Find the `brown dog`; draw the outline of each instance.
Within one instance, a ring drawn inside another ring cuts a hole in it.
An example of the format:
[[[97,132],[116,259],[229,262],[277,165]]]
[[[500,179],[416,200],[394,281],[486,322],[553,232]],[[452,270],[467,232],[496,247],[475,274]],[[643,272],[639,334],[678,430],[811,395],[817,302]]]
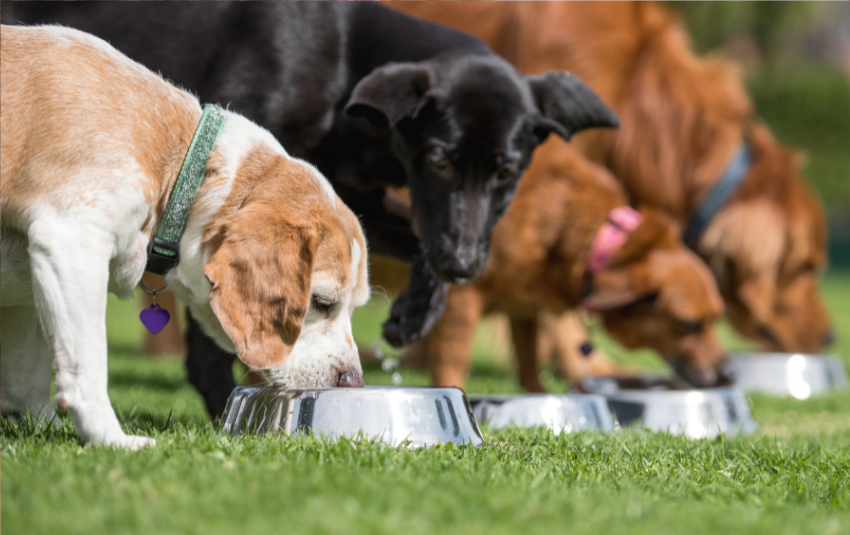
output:
[[[833,341],[829,320],[819,294],[818,275],[826,263],[826,231],[822,210],[799,175],[800,162],[793,152],[775,141],[766,127],[753,121],[750,103],[733,65],[724,61],[698,59],[689,48],[686,32],[675,18],[658,6],[646,3],[527,2],[481,3],[459,2],[411,2],[396,6],[409,13],[449,25],[479,37],[527,74],[560,67],[576,73],[616,110],[622,120],[620,130],[577,135],[575,141],[585,155],[607,166],[624,185],[632,203],[660,208],[684,224],[695,214],[711,189],[716,185],[741,142],[748,142],[752,155],[750,167],[737,190],[708,223],[693,246],[710,266],[718,282],[731,322],[740,332],[772,350],[817,352]]]
[[[484,313],[503,312],[510,316],[522,386],[530,391],[542,391],[536,367],[537,322],[544,311],[559,314],[581,305],[600,314],[608,334],[629,349],[651,347],[666,357],[682,376],[695,385],[713,385],[722,377],[726,358],[714,334],[713,323],[723,314],[723,304],[709,269],[680,241],[678,224],[655,208],[629,212],[634,219],[629,227],[618,215],[627,201],[620,185],[602,168],[592,163],[564,143],[552,139],[539,149],[542,157],[535,159],[522,179],[508,212],[496,227],[489,260],[481,275],[466,285],[452,287],[444,315],[428,338],[428,352],[435,384],[463,386],[468,369],[473,331]],[[621,240],[616,246],[604,247],[606,232]]]

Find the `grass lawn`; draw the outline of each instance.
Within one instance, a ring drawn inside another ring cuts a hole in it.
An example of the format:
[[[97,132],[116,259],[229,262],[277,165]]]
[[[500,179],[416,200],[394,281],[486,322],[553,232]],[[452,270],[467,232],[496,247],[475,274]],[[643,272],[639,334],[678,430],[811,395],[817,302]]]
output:
[[[618,533],[839,534],[850,531],[850,391],[801,402],[755,395],[751,403],[761,430],[754,436],[710,441],[692,441],[663,434],[619,432],[608,435],[585,433],[556,436],[545,430],[485,432],[487,445],[481,448],[449,447],[410,451],[364,442],[329,443],[315,439],[243,438],[237,440],[216,435],[198,397],[185,382],[181,360],[145,358],[139,351],[138,304],[110,301],[110,396],[128,431],[155,436],[158,447],[133,453],[80,446],[67,420],[44,431],[2,420],[2,526],[7,534],[61,534],[374,533],[537,533],[614,534]],[[477,346],[469,392],[517,390],[504,348],[492,347],[485,332]],[[832,310],[839,340],[836,350],[850,364],[850,273],[832,273],[825,279],[824,292]],[[385,304],[376,303],[357,313],[356,329],[361,343],[374,334]],[[597,333],[596,338],[617,360],[657,367],[659,361],[647,354],[629,357]],[[365,376],[368,384],[390,383],[391,375],[372,365]],[[421,373],[401,369],[402,384],[423,384],[428,379]],[[730,347],[741,344],[727,329],[723,334]],[[564,385],[551,378],[553,389]]]

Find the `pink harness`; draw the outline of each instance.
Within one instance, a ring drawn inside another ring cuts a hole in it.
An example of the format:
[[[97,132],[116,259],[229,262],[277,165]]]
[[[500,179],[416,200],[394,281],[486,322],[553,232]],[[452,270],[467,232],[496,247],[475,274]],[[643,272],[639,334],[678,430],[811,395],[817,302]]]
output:
[[[634,231],[641,223],[643,218],[640,213],[628,206],[619,206],[611,210],[605,223],[597,233],[592,246],[586,272],[592,274],[605,270],[618,250],[622,247],[627,240],[630,233]]]

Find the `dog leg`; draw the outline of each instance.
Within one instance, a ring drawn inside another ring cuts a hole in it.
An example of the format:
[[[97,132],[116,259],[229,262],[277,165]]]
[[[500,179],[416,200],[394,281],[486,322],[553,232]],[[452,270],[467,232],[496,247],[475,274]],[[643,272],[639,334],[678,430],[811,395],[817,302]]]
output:
[[[572,311],[564,313],[560,316],[545,315],[540,325],[541,331],[546,331],[553,341],[553,361],[562,376],[573,384],[588,377],[597,376],[611,376],[629,373],[629,368],[621,367],[613,362],[601,348],[593,346],[591,352],[585,356],[580,350],[580,346],[591,339],[579,316],[582,312]]]
[[[55,413],[50,401],[53,353],[41,331],[35,306],[2,307],[2,324],[0,324],[0,338],[2,342],[2,359],[0,359],[0,407],[3,415],[20,417],[30,414],[44,424],[54,419]]]
[[[81,225],[79,220],[67,221],[45,216],[32,224],[28,232],[34,298],[41,328],[52,350],[56,372],[56,407],[70,411],[78,435],[83,442],[133,449],[155,444],[151,438],[125,435],[110,403],[107,390],[107,347],[105,322],[109,263],[113,237],[99,228]]]
[[[429,333],[443,313],[450,285],[437,279],[433,274],[422,257],[418,255],[411,268],[411,276],[409,285],[399,294],[390,311],[390,318],[383,324],[383,336],[393,347],[400,347],[411,344]]]
[[[546,392],[539,378],[537,359],[537,318],[522,318],[510,317],[512,337],[514,344],[518,366],[518,373],[521,386],[528,392]]]
[[[472,343],[475,331],[482,315],[483,305],[480,294],[470,286],[454,286],[448,294],[445,312],[427,339],[427,350],[433,383],[437,386],[452,386],[463,387],[470,366]]]

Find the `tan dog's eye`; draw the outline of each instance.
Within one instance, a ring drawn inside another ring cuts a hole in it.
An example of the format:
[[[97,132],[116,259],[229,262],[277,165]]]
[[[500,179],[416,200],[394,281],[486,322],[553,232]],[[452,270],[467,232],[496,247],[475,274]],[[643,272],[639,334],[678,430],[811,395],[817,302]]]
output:
[[[679,320],[678,324],[681,330],[688,333],[695,333],[702,332],[705,327],[705,323],[701,321]]]
[[[333,310],[335,303],[331,300],[325,297],[317,295],[313,295],[311,298],[312,307],[319,312],[326,315],[330,313]]]

